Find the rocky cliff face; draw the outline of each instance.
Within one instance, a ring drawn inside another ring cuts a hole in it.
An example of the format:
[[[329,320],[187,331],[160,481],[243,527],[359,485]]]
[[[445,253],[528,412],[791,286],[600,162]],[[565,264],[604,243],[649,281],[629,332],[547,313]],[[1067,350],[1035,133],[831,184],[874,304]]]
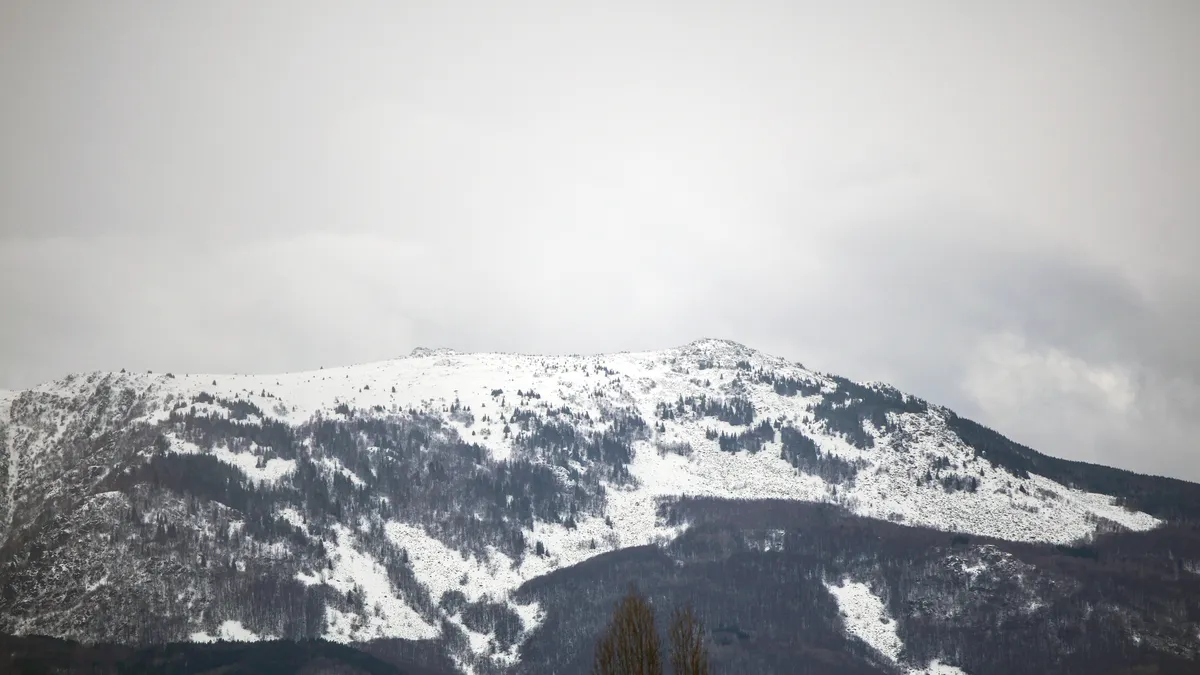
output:
[[[977,661],[966,646],[980,630],[1038,635],[1041,653],[1063,673],[1112,647],[1091,647],[1098,634],[1117,639],[1131,664],[1143,653],[1188,661],[1200,647],[1200,551],[1190,524],[1200,518],[1200,486],[1050,458],[941,408],[882,385],[866,385],[815,372],[728,341],[703,340],[682,347],[649,353],[556,357],[421,350],[395,361],[270,376],[92,373],[0,396],[0,534],[0,632],[131,643],[321,637],[343,642],[398,640],[433,663],[445,659],[464,672],[575,672],[586,667],[593,631],[632,572],[664,600],[685,597],[706,606],[717,661],[765,673],[786,671],[796,645],[810,645],[815,672],[945,672]],[[1084,637],[1069,635],[1074,621],[1094,628]],[[1112,556],[1127,558],[1122,574],[1106,566]]]

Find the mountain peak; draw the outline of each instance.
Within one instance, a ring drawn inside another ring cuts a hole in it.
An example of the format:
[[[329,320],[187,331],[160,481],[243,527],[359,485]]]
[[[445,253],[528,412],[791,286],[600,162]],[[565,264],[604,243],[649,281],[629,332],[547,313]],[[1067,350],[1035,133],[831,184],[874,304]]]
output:
[[[685,347],[694,348],[742,350],[750,352],[755,351],[743,344],[730,339],[710,337],[704,337],[688,343]]]
[[[755,367],[777,368],[781,367],[798,366],[803,369],[803,365],[780,357],[771,355],[738,342],[722,338],[707,337],[698,339],[671,350],[680,356],[706,364],[732,368],[740,364],[750,363]]]
[[[738,342],[729,339],[708,337],[695,340],[679,348],[681,352],[709,356],[746,357],[761,355],[758,351]]]
[[[418,358],[434,356],[440,356],[453,355],[460,352],[451,348],[442,347],[440,348],[416,347],[410,353],[410,358]]]

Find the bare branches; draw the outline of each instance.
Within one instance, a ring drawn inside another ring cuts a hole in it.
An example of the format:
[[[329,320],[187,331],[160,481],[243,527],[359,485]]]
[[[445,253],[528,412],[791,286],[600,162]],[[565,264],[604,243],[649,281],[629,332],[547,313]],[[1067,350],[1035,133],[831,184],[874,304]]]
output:
[[[663,675],[663,663],[659,638],[655,624],[653,607],[637,591],[636,587],[631,585],[628,593],[617,605],[611,622],[597,645],[593,675]]]
[[[704,643],[703,627],[690,604],[680,608],[676,608],[673,614],[669,634],[671,646],[671,659],[674,675],[709,675],[709,662],[707,650]]]
[[[635,586],[631,585],[628,593],[617,605],[611,622],[596,643],[593,675],[664,675],[664,660],[655,623],[654,608],[638,592]],[[702,626],[690,605],[673,612],[670,634],[673,675],[709,675],[708,655],[704,643]]]

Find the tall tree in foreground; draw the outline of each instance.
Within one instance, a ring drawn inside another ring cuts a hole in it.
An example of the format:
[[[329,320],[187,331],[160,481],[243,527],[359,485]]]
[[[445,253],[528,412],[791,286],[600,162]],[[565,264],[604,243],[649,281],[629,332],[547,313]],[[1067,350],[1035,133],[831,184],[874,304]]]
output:
[[[663,675],[663,665],[659,638],[655,625],[653,608],[637,591],[631,584],[628,594],[618,602],[611,622],[602,635],[596,647],[593,675]]]
[[[670,628],[671,660],[673,668],[673,675],[709,675],[709,662],[707,650],[704,643],[703,627],[690,604],[675,610],[673,614]]]
[[[664,675],[664,661],[657,632],[653,608],[632,584],[628,593],[617,605],[611,622],[600,637],[595,650],[594,675]],[[670,651],[673,675],[709,675],[708,655],[704,643],[702,626],[690,605],[673,612],[670,630]]]

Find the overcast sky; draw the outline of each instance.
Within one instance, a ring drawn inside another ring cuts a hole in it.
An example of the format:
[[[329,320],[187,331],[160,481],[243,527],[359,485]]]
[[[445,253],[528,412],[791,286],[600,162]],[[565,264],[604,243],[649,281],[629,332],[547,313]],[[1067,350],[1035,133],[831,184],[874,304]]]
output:
[[[704,337],[724,337],[854,379],[884,381],[957,410],[1050,454],[1200,480],[1200,3],[1194,2],[685,2],[504,2],[78,1],[5,0],[0,7],[0,388],[21,388],[80,370],[268,372],[386,359],[423,346],[470,350],[575,353],[666,348]]]

